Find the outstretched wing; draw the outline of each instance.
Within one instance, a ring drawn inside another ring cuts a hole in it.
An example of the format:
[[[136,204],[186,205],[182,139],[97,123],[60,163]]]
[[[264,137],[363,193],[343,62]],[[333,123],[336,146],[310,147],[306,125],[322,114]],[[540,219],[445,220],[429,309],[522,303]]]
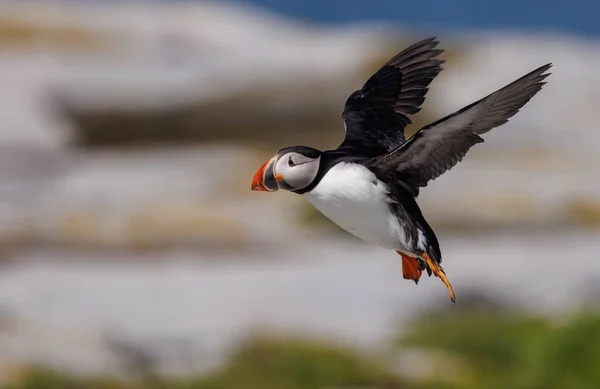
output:
[[[415,114],[420,110],[420,106],[424,101],[430,83],[442,70],[441,66],[444,61],[433,59],[444,51],[436,48],[439,42],[434,38],[428,38],[409,47],[395,56],[384,65],[366,82],[362,88],[351,94],[346,103],[342,116],[346,130],[346,136],[340,147],[349,146],[370,158],[387,153],[397,148],[405,142],[404,129],[411,122],[407,115]]]
[[[490,95],[444,118],[421,129],[402,146],[389,154],[370,160],[367,164],[378,176],[389,181],[401,181],[418,192],[418,187],[424,187],[431,180],[436,178],[457,164],[472,146],[483,141],[481,135],[505,123],[523,107],[545,84],[544,79],[551,73],[545,73],[553,64],[546,64]]]

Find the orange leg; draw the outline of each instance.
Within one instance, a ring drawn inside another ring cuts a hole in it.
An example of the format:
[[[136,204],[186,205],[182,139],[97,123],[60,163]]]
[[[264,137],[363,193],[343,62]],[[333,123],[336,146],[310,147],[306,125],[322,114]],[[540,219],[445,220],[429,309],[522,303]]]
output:
[[[396,252],[402,257],[402,269],[404,279],[414,280],[417,285],[422,273],[422,270],[418,259],[409,256],[399,251]]]
[[[427,253],[428,252],[424,252],[421,256],[425,261],[427,265],[437,277],[439,277],[446,286],[449,292],[451,300],[455,303],[455,295],[453,289],[444,272],[440,265],[431,259]]]

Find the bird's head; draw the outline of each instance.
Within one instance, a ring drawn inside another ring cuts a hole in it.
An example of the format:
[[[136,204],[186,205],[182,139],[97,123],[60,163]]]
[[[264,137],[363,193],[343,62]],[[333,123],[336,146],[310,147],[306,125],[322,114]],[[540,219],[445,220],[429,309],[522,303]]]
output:
[[[294,191],[302,190],[310,185],[316,177],[320,166],[321,151],[309,147],[301,146],[294,146],[279,150],[274,156],[260,167],[253,178],[251,190],[274,192],[280,189]]]

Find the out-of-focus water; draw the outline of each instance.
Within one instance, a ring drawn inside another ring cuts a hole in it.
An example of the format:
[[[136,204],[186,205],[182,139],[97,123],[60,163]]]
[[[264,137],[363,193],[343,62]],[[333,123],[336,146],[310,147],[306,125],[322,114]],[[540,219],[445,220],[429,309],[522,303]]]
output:
[[[305,0],[242,0],[283,14],[307,20],[328,23],[340,23],[374,21],[386,21],[436,31],[451,29],[487,29],[549,30],[594,36],[600,35],[600,26],[597,22],[597,16],[600,12],[600,4],[592,0],[559,0],[549,3],[543,0],[484,2],[476,0],[435,0],[413,1],[377,0],[365,2],[360,0],[333,1]]]

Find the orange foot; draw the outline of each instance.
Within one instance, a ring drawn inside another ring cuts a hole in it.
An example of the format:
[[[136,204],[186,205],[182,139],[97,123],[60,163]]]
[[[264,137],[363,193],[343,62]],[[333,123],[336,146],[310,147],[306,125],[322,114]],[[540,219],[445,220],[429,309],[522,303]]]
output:
[[[402,269],[404,279],[414,280],[417,285],[422,273],[422,269],[418,259],[409,256],[399,251],[396,252],[402,257]]]
[[[455,295],[453,289],[444,272],[441,266],[436,262],[432,260],[426,252],[421,255],[425,262],[428,267],[436,276],[440,278],[447,288],[450,295],[451,300],[455,303]]]

